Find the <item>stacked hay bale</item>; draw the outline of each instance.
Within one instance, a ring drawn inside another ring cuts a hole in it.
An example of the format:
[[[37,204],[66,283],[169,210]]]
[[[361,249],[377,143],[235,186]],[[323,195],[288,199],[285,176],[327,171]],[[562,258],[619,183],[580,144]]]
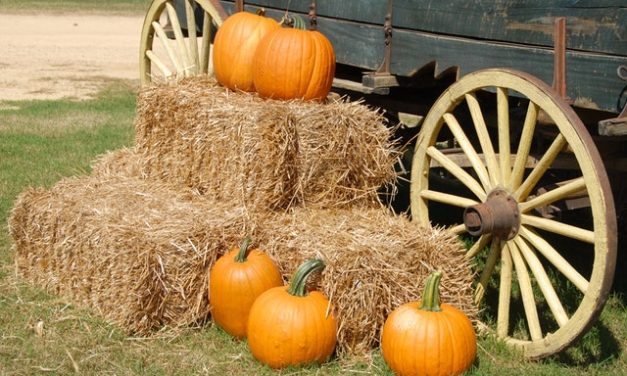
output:
[[[437,268],[444,272],[441,294],[443,301],[450,302],[474,317],[476,309],[472,302],[471,277],[468,264],[458,241],[450,232],[422,227],[402,215],[394,215],[381,208],[352,207],[344,209],[326,210],[296,209],[292,215],[277,214],[258,224],[259,241],[273,258],[279,262],[281,269],[289,272],[294,271],[301,262],[309,258],[318,257],[324,259],[327,265],[319,281],[320,288],[330,299],[339,322],[338,337],[338,353],[366,353],[378,342],[380,330],[388,314],[401,304],[419,299],[423,289],[425,277]]]
[[[16,250],[16,262],[18,270],[23,277],[55,293],[66,296],[79,305],[91,308],[134,333],[145,334],[164,325],[172,326],[187,325],[203,320],[207,316],[209,308],[207,296],[208,270],[222,250],[239,241],[247,231],[242,209],[200,199],[191,192],[132,178],[108,177],[84,177],[64,179],[49,190],[31,188],[22,193],[15,204],[10,220],[10,227]]]
[[[135,147],[106,154],[95,162],[92,176],[64,180],[50,190],[29,189],[20,196],[12,212],[10,227],[15,243],[18,270],[25,278],[92,308],[136,334],[147,334],[156,327],[186,325],[201,321],[208,316],[207,275],[212,262],[248,234],[277,261],[286,281],[297,265],[308,257],[323,257],[328,264],[319,284],[330,298],[339,321],[339,353],[367,352],[376,342],[385,317],[397,304],[418,298],[424,277],[434,268],[444,271],[442,296],[472,316],[477,312],[472,304],[471,275],[460,244],[452,235],[437,229],[422,228],[404,217],[391,214],[379,201],[380,187],[395,182],[394,164],[399,154],[381,114],[361,104],[342,100],[325,103],[262,100],[251,94],[229,92],[208,78],[192,78],[176,86],[143,87],[138,97]]]
[[[325,208],[354,205],[367,205],[378,204],[377,192],[381,186],[394,183],[395,176],[394,165],[398,155],[391,138],[391,130],[385,126],[382,114],[359,103],[342,100],[332,101],[323,105],[315,102],[265,100],[253,95],[236,93],[217,85],[209,77],[184,81],[174,89],[169,86],[153,86],[142,90],[138,98],[136,130],[136,151],[140,156],[141,172],[148,177],[192,187],[215,199],[234,199],[248,207],[285,210],[293,206]]]

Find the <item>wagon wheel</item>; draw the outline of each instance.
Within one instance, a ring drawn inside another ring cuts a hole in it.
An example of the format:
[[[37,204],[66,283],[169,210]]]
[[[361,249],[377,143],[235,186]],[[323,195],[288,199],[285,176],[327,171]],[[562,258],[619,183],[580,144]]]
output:
[[[175,82],[184,77],[210,73],[210,64],[212,44],[212,36],[216,28],[220,26],[226,17],[223,9],[212,0],[183,0],[179,2],[172,0],[153,0],[147,12],[143,26],[140,47],[140,77],[142,85],[151,82]],[[190,25],[202,25],[202,29],[198,28],[186,27]],[[176,5],[182,7],[177,14]],[[160,43],[154,43],[157,38]],[[178,16],[185,15],[184,19]]]
[[[616,218],[607,175],[592,139],[574,111],[548,86],[532,76],[511,70],[490,69],[469,74],[451,86],[441,95],[425,118],[416,147],[412,166],[411,209],[413,218],[425,224],[430,224],[438,213],[458,210],[459,214],[451,230],[474,241],[467,254],[481,268],[475,292],[476,303],[491,305],[496,314],[489,326],[496,326],[496,336],[522,348],[528,358],[541,358],[561,351],[586,332],[600,314],[612,283],[616,256]],[[585,211],[584,216],[563,216],[559,219],[539,215],[544,211],[572,203],[575,198],[590,202],[578,211]],[[437,177],[443,175],[457,184],[457,192],[436,188]],[[481,101],[486,98],[497,111],[490,113]],[[563,178],[554,171],[567,168],[570,176]],[[543,139],[548,140],[546,147],[536,145]],[[582,225],[582,217],[590,218]]]

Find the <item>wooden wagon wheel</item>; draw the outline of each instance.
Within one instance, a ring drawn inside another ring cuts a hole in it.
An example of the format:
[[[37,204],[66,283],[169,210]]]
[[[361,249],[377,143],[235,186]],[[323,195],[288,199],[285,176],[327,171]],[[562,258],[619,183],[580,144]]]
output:
[[[573,110],[548,86],[532,76],[511,70],[489,69],[467,75],[451,86],[441,95],[425,118],[416,146],[412,165],[411,202],[412,217],[424,224],[432,223],[436,210],[459,211],[458,224],[451,227],[453,231],[474,241],[467,254],[480,268],[475,298],[477,303],[491,304],[496,316],[489,325],[496,326],[496,335],[509,343],[521,346],[528,358],[541,358],[561,351],[588,330],[601,312],[612,283],[616,256],[616,217],[607,175],[591,137]],[[590,202],[584,209],[589,223],[581,225],[580,219],[548,218],[539,214],[544,209],[569,203],[574,196]],[[438,173],[459,184],[455,193],[435,187]],[[554,170],[569,165],[570,178],[560,177]],[[481,101],[486,97],[497,110],[490,113]],[[547,147],[538,146],[544,138]]]
[[[185,14],[184,20],[179,18],[174,0],[154,0],[147,11],[142,30],[140,49],[140,77],[142,85],[152,82],[175,82],[184,77],[210,73],[210,67],[212,35],[226,17],[223,9],[212,0],[181,0],[185,11],[178,14]],[[202,29],[194,33],[192,27],[185,28],[181,25],[201,25],[195,21],[202,16]],[[161,43],[154,43],[157,38]]]

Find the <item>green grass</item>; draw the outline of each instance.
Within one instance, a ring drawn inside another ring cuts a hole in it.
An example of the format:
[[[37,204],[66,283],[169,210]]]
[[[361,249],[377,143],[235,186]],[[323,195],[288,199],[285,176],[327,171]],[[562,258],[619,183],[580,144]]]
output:
[[[121,15],[142,14],[147,10],[150,0],[53,0],[0,0],[0,13],[4,12],[19,13],[64,13],[71,12],[100,13]]]
[[[86,101],[38,101],[4,102],[0,108],[9,108],[0,111],[0,214],[3,219],[7,219],[7,213],[16,195],[28,185],[49,186],[63,177],[88,171],[90,162],[95,156],[104,152],[132,142],[132,121],[135,109],[135,95],[128,85],[119,83],[105,89],[97,99]]]

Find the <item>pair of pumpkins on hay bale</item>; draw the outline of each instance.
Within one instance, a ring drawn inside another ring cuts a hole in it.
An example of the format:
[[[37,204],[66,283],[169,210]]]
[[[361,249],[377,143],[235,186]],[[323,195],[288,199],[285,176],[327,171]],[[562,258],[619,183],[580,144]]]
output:
[[[219,299],[208,292],[214,264],[233,246],[250,235],[278,267],[282,281],[305,281],[294,272],[305,260],[322,259],[326,266],[317,279],[318,290],[331,301],[324,313],[336,320],[334,349],[338,355],[365,354],[382,341],[384,357],[391,363],[410,364],[418,342],[404,344],[392,334],[396,326],[383,330],[387,318],[400,317],[393,309],[416,299],[430,272],[440,269],[444,275],[440,291],[444,300],[461,308],[471,318],[477,313],[472,300],[472,274],[462,245],[454,235],[436,228],[425,228],[409,220],[408,216],[393,214],[378,201],[382,186],[395,184],[395,162],[401,154],[380,111],[344,99],[328,101],[276,100],[253,94],[236,85],[233,92],[208,77],[190,77],[175,86],[157,85],[140,88],[137,103],[135,146],[102,155],[93,166],[91,175],[64,179],[50,189],[30,188],[21,194],[11,211],[10,226],[20,276],[97,312],[135,335],[146,335],[161,328],[193,325],[204,322]],[[453,344],[427,345],[434,361],[454,363],[471,355],[437,360],[434,354],[454,354]],[[456,343],[473,344],[456,336]],[[450,373],[444,365],[438,366],[443,373]],[[428,325],[436,334],[438,325]],[[307,95],[299,94],[294,98],[307,99]],[[321,100],[327,93],[312,97]]]
[[[306,30],[303,20],[299,16],[289,19],[285,17],[281,23],[290,22],[293,27],[283,27],[274,19],[263,16],[263,10],[256,14],[240,11],[227,18],[216,34],[213,53],[214,73],[219,83],[233,90],[240,90],[250,92],[257,91],[262,98],[285,99],[323,100],[330,91],[335,71],[335,54],[330,41],[320,32],[313,30]]]

